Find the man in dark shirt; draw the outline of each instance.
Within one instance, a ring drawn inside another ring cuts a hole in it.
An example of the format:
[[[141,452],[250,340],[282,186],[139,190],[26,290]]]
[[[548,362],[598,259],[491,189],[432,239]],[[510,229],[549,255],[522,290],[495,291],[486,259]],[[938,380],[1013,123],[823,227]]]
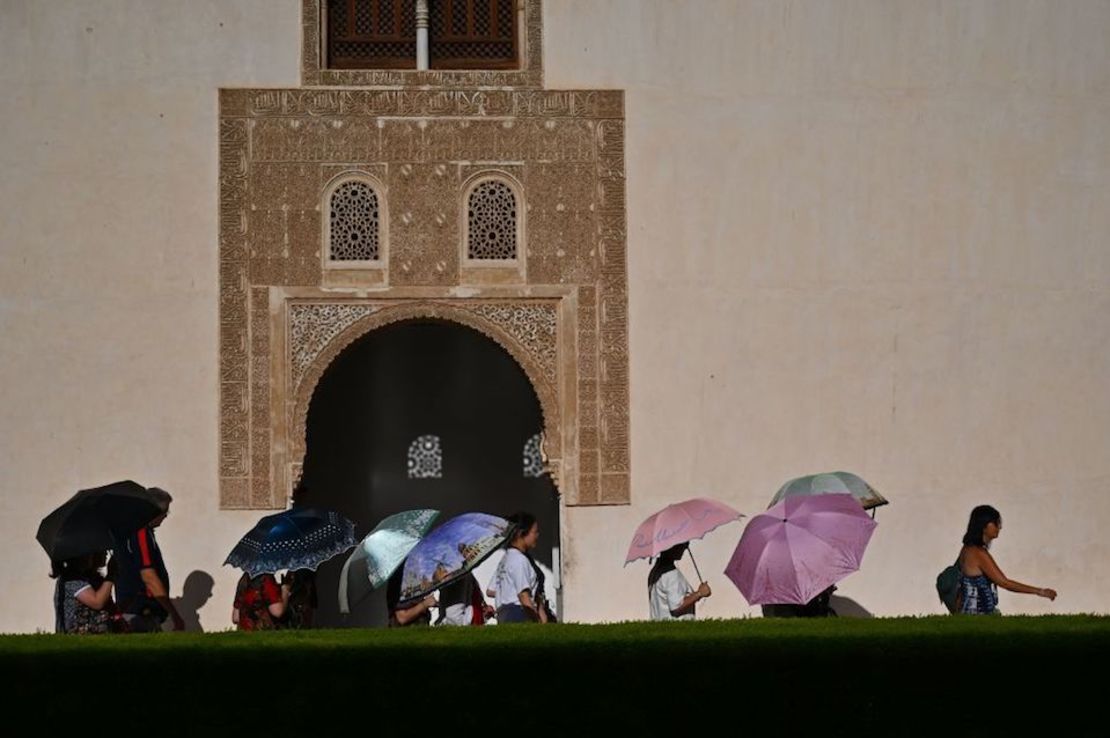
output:
[[[150,488],[161,504],[163,512],[148,525],[127,537],[113,553],[117,602],[133,632],[159,632],[167,616],[173,619],[173,630],[184,630],[184,622],[169,598],[169,577],[153,531],[167,517],[172,499],[169,493],[157,488]]]

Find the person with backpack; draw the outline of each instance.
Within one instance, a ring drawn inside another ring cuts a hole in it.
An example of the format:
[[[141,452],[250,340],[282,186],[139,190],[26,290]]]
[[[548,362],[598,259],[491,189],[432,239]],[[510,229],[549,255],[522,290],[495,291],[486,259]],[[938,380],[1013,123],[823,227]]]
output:
[[[244,573],[237,584],[232,613],[232,622],[242,631],[272,630],[279,628],[279,621],[285,616],[290,596],[289,584],[278,585],[274,575],[270,573],[264,573],[252,578]]]
[[[991,543],[999,537],[1002,527],[1001,514],[991,505],[979,505],[972,510],[956,566],[960,572],[955,611],[964,614],[998,614],[998,587],[1017,593],[1032,594],[1052,600],[1056,599],[1057,593],[1054,589],[1036,587],[1009,579],[997,565],[989,550]]]

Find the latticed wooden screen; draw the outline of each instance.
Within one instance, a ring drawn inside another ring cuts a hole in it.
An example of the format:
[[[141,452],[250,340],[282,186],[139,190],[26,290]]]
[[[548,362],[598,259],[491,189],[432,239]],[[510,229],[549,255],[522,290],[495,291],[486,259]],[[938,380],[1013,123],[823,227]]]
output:
[[[516,17],[516,0],[429,0],[430,67],[439,69],[496,68],[508,68],[517,66]]]
[[[332,68],[415,68],[416,42],[415,0],[329,0],[326,5],[327,15],[328,65]]]
[[[516,0],[428,0],[429,20],[430,66],[435,69],[503,69],[518,67],[517,19]],[[330,0],[326,3],[328,64],[332,68],[415,68],[416,45],[415,0]]]

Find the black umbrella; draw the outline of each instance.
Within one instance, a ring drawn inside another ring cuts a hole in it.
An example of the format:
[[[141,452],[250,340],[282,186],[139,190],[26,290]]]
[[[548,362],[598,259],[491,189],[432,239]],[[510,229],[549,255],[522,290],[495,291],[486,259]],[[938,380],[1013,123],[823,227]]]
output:
[[[127,480],[91,489],[82,490],[44,518],[40,524],[36,537],[52,560],[64,560],[116,548],[117,541],[144,527],[163,512],[157,494],[133,481]]]

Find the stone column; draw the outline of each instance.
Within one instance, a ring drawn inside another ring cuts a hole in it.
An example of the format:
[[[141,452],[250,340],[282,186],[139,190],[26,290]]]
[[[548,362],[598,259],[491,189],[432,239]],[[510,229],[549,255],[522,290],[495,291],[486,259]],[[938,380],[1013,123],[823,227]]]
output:
[[[416,36],[417,58],[416,66],[417,70],[429,70],[429,42],[428,33],[429,17],[428,0],[416,0]]]

